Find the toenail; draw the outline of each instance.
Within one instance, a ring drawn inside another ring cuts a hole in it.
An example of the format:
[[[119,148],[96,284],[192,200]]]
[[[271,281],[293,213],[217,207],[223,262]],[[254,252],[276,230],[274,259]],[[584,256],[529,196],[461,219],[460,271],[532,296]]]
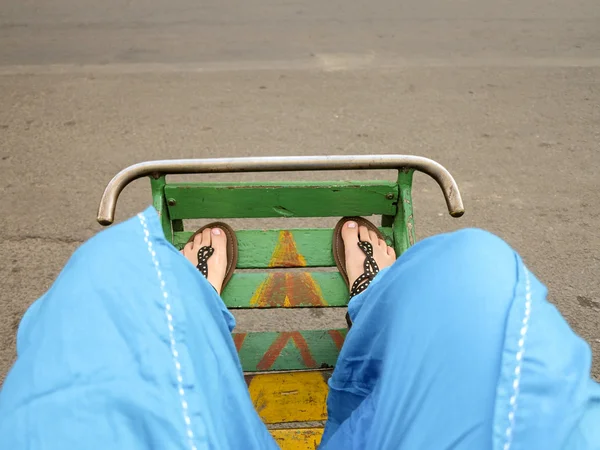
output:
[[[355,228],[357,227],[357,223],[352,221],[351,221],[347,222],[348,229],[349,228]]]
[[[211,231],[213,232],[211,233],[215,235],[219,235],[221,234],[221,230],[217,228],[213,228]]]

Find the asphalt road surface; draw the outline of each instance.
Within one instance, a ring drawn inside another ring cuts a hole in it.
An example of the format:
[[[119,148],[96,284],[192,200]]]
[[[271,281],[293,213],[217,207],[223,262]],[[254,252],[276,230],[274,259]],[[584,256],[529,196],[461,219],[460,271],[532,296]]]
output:
[[[26,307],[47,290],[75,248],[101,228],[95,221],[98,200],[107,181],[119,170],[132,163],[152,159],[192,157],[403,153],[430,157],[448,167],[460,185],[467,212],[462,219],[450,219],[436,183],[422,175],[414,179],[418,237],[468,226],[482,227],[494,231],[520,251],[529,267],[550,287],[549,298],[595,350],[594,376],[600,377],[600,77],[600,3],[596,0],[436,0],[274,1],[266,0],[228,1],[54,0],[0,0],[0,189],[3,197],[0,218],[0,381],[14,359],[16,326]],[[258,330],[297,326],[317,328],[343,324],[342,312],[284,312],[240,315],[240,328]],[[141,179],[125,190],[117,210],[118,219],[124,219],[150,204],[149,183]],[[346,173],[338,174],[293,174],[293,179],[366,178],[389,174]],[[282,174],[244,176],[246,180],[283,179]]]

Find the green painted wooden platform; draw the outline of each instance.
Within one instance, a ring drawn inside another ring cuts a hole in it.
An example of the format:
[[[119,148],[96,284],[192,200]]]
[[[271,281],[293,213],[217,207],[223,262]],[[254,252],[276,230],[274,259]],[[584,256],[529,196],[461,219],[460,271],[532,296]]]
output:
[[[152,179],[154,204],[160,214],[165,235],[180,250],[195,230],[183,228],[186,219],[270,218],[282,218],[282,228],[267,230],[236,230],[239,247],[238,269],[255,269],[251,271],[237,270],[222,294],[223,303],[230,309],[309,308],[337,307],[342,317],[348,301],[348,288],[335,266],[332,250],[333,229],[327,228],[286,228],[285,219],[292,217],[380,216],[380,230],[399,255],[415,242],[411,192],[412,171],[400,171],[396,181],[281,183],[166,183],[164,176]],[[271,424],[324,420],[326,416],[327,375],[335,365],[346,335],[347,329],[311,330],[233,333],[233,338],[255,407],[265,422]],[[323,429],[316,427],[272,431],[282,448],[289,450],[316,448]]]

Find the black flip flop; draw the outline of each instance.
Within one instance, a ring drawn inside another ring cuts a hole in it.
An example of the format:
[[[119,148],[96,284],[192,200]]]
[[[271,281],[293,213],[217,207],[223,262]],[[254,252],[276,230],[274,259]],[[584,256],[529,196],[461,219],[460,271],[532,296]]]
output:
[[[223,290],[232,277],[238,261],[238,243],[236,235],[233,229],[228,225],[222,222],[213,222],[202,227],[193,234],[188,241],[189,244],[198,234],[209,228],[219,228],[227,235],[227,267],[221,290]],[[214,252],[214,248],[210,246],[203,246],[198,251],[198,261],[197,268],[206,278],[208,275],[208,269],[207,262]]]
[[[364,272],[354,282],[352,286],[350,286],[346,265],[345,246],[342,236],[342,228],[347,222],[352,221],[357,222],[357,227],[364,226],[375,233],[380,239],[385,240],[385,237],[375,225],[369,221],[361,217],[344,217],[336,224],[333,237],[333,254],[336,265],[340,273],[344,279],[349,290],[349,297],[350,299],[367,289],[367,288],[380,270],[373,256],[373,249],[371,243],[364,241],[359,241],[358,245],[365,255],[365,260],[363,264]],[[348,314],[345,314],[349,329],[351,326],[351,321]]]

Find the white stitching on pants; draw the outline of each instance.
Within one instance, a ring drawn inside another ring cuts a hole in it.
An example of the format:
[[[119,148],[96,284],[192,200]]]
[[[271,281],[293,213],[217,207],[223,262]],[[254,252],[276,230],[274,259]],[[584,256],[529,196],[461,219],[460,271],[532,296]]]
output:
[[[516,354],[516,363],[512,387],[513,387],[513,393],[509,400],[510,408],[508,415],[509,424],[506,430],[505,443],[503,449],[510,450],[512,443],[515,424],[515,417],[517,410],[519,392],[525,346],[531,312],[532,299],[529,272],[523,265],[525,276],[526,285],[525,306],[525,311],[520,332],[520,337],[518,343],[518,350]]]
[[[191,428],[191,422],[188,411],[188,404],[185,391],[183,387],[183,380],[180,361],[174,334],[173,318],[171,312],[171,305],[169,301],[169,297],[156,254],[152,243],[149,238],[150,235],[145,216],[141,213],[137,215],[144,230],[144,240],[146,243],[158,278],[163,299],[165,313],[169,330],[170,346],[177,377],[178,392],[180,396],[182,411],[186,429],[186,433],[189,443],[190,450],[197,450],[194,440],[194,434]]]

